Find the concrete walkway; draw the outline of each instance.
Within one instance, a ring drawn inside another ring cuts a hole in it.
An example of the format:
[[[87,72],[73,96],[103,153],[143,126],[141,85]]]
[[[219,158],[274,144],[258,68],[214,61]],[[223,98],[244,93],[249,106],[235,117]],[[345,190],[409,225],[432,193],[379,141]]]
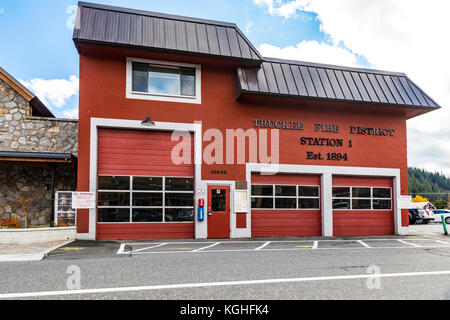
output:
[[[18,245],[0,245],[0,262],[37,261],[41,260],[50,252],[60,247],[68,244],[74,240],[66,240],[64,241],[58,241],[43,243],[34,244]]]
[[[450,236],[445,236],[444,233],[443,225],[440,223],[429,223],[431,224],[423,225],[410,225],[409,228],[409,234],[412,235],[419,236],[423,236],[446,239],[449,240]],[[446,227],[450,233],[450,225]]]

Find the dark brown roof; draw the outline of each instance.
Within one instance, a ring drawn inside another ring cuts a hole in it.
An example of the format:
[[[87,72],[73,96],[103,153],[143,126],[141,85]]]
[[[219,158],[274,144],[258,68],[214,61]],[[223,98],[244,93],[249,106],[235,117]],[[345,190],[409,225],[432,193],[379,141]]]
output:
[[[33,115],[45,117],[49,117],[53,118],[55,117],[49,109],[41,102],[37,96],[24,86],[11,75],[7,71],[0,67],[0,78],[6,82],[25,99],[28,101],[33,109]]]
[[[241,93],[247,93],[282,96],[302,97],[354,102],[385,104],[429,108],[440,108],[438,104],[409,79],[405,74],[368,69],[343,67],[323,64],[286,60],[264,58],[261,68],[254,68],[242,67],[238,68],[238,85]]]
[[[74,43],[88,43],[127,46],[174,53],[209,56],[225,59],[244,61],[256,64],[261,64],[261,57],[256,49],[235,24],[223,22],[192,18],[178,16],[145,11],[128,9],[91,3],[79,2],[79,10],[77,14],[77,21],[74,32]]]
[[[346,67],[297,61],[263,58],[256,49],[235,24],[117,7],[80,2],[74,34],[75,44],[86,43],[98,45],[139,48],[147,50],[190,55],[206,56],[237,61],[245,64],[237,69],[238,94],[256,94],[363,103],[404,106],[429,110],[441,107],[404,74],[368,69]]]

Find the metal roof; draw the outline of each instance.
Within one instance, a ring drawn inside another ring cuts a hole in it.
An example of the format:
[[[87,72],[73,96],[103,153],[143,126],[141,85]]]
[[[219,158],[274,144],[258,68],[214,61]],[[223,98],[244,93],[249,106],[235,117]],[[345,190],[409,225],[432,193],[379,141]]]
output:
[[[185,54],[213,56],[218,58],[245,61],[260,64],[262,58],[256,49],[235,24],[223,22],[192,18],[178,16],[138,10],[128,9],[91,3],[79,2],[79,7],[73,39],[76,43],[88,43],[127,46],[174,53],[181,52]]]
[[[426,94],[403,73],[398,73],[368,69],[344,67],[331,65],[287,60],[264,58],[261,68],[239,67],[237,72],[238,82],[240,93],[247,93],[282,96],[316,98],[350,102],[371,103],[428,108],[440,108],[438,104]]]
[[[0,158],[14,158],[35,159],[42,159],[57,160],[61,160],[68,161],[72,159],[72,154],[54,153],[29,152],[4,151],[0,151]]]

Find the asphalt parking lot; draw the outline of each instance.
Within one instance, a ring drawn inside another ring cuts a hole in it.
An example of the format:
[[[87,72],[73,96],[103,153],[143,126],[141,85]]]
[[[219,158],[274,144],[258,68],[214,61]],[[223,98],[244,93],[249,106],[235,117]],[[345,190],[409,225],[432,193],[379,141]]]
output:
[[[10,276],[0,278],[0,299],[54,299],[58,300],[127,299],[157,300],[178,299],[198,300],[321,299],[341,300],[378,299],[450,299],[450,237],[443,236],[442,232],[426,236],[419,232],[416,236],[388,237],[314,238],[228,240],[144,241],[117,241],[95,242],[75,241],[50,253],[47,258],[39,262],[0,263],[0,271]],[[74,287],[70,284],[74,276],[79,276],[79,287]]]
[[[382,249],[401,249],[434,248],[450,248],[450,241],[446,241],[426,238],[406,238],[374,238],[346,240],[347,239],[321,240],[281,240],[259,241],[235,241],[231,240],[213,241],[183,241],[179,242],[175,241],[167,242],[131,242],[121,243],[117,253],[119,255],[170,254],[177,253],[192,253],[233,252],[244,252],[248,253],[254,251],[268,252],[277,251],[325,250],[359,250]]]

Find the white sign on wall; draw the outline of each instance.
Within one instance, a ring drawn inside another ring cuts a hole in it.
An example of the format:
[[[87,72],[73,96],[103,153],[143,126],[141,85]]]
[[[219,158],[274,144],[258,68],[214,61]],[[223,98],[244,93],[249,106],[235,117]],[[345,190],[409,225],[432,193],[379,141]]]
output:
[[[248,212],[248,192],[246,191],[235,191],[234,198],[234,203],[235,209],[234,211],[238,213]]]
[[[96,208],[96,195],[95,193],[87,192],[73,192],[72,195],[72,208],[75,209],[92,209]]]
[[[399,210],[400,209],[409,209],[411,205],[412,199],[412,197],[411,196],[399,195],[397,198],[397,202]]]

